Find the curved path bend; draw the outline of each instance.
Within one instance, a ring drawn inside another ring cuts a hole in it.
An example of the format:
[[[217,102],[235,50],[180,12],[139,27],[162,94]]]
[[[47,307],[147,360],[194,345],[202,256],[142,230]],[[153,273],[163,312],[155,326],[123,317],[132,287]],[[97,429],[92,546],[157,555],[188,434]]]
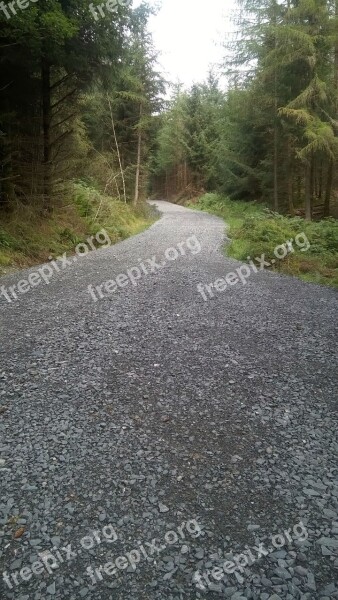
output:
[[[48,285],[40,284],[10,303],[0,296],[1,340],[0,361],[0,598],[20,600],[116,600],[158,600],[207,598],[313,600],[338,598],[338,507],[336,363],[334,354],[337,292],[266,271],[251,274],[245,286],[239,282],[205,300],[196,286],[216,282],[242,265],[224,256],[224,224],[219,218],[162,202],[155,202],[163,215],[149,230],[112,247],[92,252],[55,273]],[[28,278],[38,267],[1,279],[6,288]]]

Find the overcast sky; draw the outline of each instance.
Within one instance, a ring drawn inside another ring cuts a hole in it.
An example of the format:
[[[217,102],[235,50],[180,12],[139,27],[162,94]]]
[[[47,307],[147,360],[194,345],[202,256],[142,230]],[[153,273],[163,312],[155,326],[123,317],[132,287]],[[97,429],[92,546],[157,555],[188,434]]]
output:
[[[150,25],[156,47],[161,51],[160,63],[166,77],[173,82],[180,81],[189,87],[194,81],[201,82],[206,78],[209,65],[220,62],[224,54],[221,43],[225,41],[226,35],[232,28],[230,21],[231,12],[236,4],[235,0],[161,0],[162,7],[156,16],[151,18]],[[134,0],[134,5],[140,5],[140,0]],[[149,0],[149,4],[155,4],[155,0]]]

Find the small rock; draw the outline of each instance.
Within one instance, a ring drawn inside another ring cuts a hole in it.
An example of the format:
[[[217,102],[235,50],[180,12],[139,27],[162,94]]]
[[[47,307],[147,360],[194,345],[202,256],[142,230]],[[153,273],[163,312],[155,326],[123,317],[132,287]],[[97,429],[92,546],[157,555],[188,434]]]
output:
[[[335,539],[323,537],[318,540],[318,542],[320,545],[332,548],[338,548],[338,540],[333,540]]]
[[[53,547],[59,547],[59,546],[61,542],[61,538],[58,536],[54,536],[51,538],[51,542],[53,545]]]
[[[13,537],[15,538],[13,539],[18,539],[25,533],[25,529],[26,528],[22,527],[20,528],[15,532]]]
[[[277,567],[274,572],[279,577],[285,580],[291,579],[291,575],[290,574],[286,569],[281,567]]]
[[[261,528],[260,527],[260,526],[256,524],[251,524],[247,526],[247,530],[250,531],[255,531]]]
[[[47,587],[47,591],[50,595],[54,595],[56,593],[56,589],[55,582],[54,582],[49,586]]]
[[[296,573],[302,577],[305,577],[307,575],[308,571],[304,567],[300,566],[296,566],[294,570],[295,570]]]
[[[232,456],[231,461],[231,463],[235,463],[239,461],[243,460],[241,456],[237,455],[233,455],[235,456]]]
[[[37,546],[41,544],[41,539],[34,539],[30,540],[30,545],[34,547],[35,546]]]
[[[319,492],[316,491],[310,488],[303,488],[303,493],[307,495],[308,496],[318,496],[320,495]]]
[[[337,513],[332,510],[328,509],[324,509],[323,512],[326,517],[330,518],[335,519],[337,515]]]

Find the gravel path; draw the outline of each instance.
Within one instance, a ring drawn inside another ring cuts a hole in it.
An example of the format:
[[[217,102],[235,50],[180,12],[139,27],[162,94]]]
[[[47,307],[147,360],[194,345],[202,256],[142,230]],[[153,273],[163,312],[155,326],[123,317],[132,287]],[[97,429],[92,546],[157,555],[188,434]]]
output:
[[[273,600],[283,599],[322,600],[338,598],[338,469],[336,367],[334,350],[337,292],[266,271],[251,275],[245,287],[239,282],[205,302],[196,285],[213,282],[241,265],[223,256],[224,224],[218,218],[163,202],[156,203],[164,216],[146,232],[112,247],[89,253],[54,276],[48,285],[40,285],[10,303],[1,296],[0,441],[0,598],[20,600],[117,600],[158,600],[210,598]],[[87,288],[140,270],[154,270],[131,283],[130,276],[120,277],[118,290],[95,292],[96,302]],[[34,273],[34,269],[0,279],[7,288]]]

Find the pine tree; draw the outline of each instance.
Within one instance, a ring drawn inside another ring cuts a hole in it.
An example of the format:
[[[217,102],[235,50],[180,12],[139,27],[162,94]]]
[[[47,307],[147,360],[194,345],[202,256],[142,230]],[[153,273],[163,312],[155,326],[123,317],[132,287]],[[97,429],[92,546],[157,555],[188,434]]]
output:
[[[127,21],[128,9],[120,9],[115,19],[103,19],[97,23],[90,12],[87,3],[83,1],[75,3],[71,0],[42,0],[37,4],[31,5],[23,12],[19,12],[7,21],[5,15],[0,20],[0,67],[5,85],[0,94],[0,128],[4,131],[7,145],[10,150],[5,175],[10,172],[10,181],[14,183],[12,192],[23,200],[42,197],[44,210],[49,210],[56,183],[64,178],[65,163],[70,158],[66,151],[67,147],[74,149],[74,143],[80,134],[81,126],[78,117],[80,110],[79,100],[82,93],[101,69],[121,55],[123,28]],[[3,196],[9,196],[6,190]],[[117,28],[116,19],[120,21]]]

